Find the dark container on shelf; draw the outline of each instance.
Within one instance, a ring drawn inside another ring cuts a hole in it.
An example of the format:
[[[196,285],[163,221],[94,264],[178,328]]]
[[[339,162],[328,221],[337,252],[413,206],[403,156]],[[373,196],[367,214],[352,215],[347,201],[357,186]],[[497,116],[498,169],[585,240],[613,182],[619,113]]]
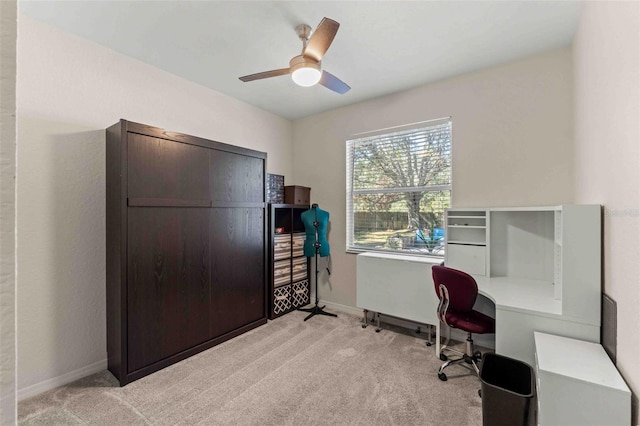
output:
[[[310,205],[310,188],[301,186],[285,186],[285,204],[293,204]]]

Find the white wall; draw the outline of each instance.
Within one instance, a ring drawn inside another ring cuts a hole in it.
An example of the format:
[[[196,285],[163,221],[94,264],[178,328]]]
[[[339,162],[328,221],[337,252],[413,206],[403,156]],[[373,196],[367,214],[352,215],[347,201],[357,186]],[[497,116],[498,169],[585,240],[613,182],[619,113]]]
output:
[[[634,424],[638,424],[637,394],[640,390],[640,365],[637,360],[640,349],[640,334],[638,330],[640,317],[640,3],[635,2],[586,2],[574,44],[575,89],[576,179],[576,201],[580,203],[598,203],[604,205],[604,291],[617,302],[617,366],[636,395],[634,399]]]
[[[15,173],[16,159],[15,155],[16,133],[16,53],[17,23],[16,16],[17,6],[16,1],[0,1],[0,176],[0,425],[13,425],[16,421],[16,344],[15,323],[15,220],[16,194]]]
[[[490,206],[554,205],[573,201],[573,98],[571,49],[564,48],[502,66],[472,73],[298,120],[294,122],[294,184],[311,187],[311,199],[332,214],[329,238],[332,248],[333,271],[330,278],[325,274],[320,278],[319,293],[322,300],[342,305],[355,307],[355,255],[345,253],[346,178],[345,173],[345,140],[356,133],[449,116],[453,119],[453,205],[457,207]]]
[[[267,171],[292,177],[292,125],[289,121],[147,65],[24,16],[20,14],[18,29],[17,109],[18,113],[17,180],[17,263],[19,272],[17,281],[18,397],[23,398],[106,367],[105,272],[105,128],[122,118],[218,141],[268,152]]]

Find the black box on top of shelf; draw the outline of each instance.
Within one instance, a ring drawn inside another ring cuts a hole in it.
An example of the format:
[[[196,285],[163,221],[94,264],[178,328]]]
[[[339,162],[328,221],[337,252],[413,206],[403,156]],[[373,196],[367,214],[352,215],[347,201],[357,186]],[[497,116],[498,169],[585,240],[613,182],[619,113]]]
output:
[[[285,194],[284,185],[284,176],[280,175],[267,173],[266,178],[267,179],[266,186],[267,190],[266,199],[267,203],[283,203]]]

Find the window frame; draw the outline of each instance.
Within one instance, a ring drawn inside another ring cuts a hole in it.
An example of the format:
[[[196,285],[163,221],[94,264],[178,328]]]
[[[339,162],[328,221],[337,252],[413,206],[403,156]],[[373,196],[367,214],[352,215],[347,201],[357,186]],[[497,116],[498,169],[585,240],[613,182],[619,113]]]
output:
[[[355,237],[354,230],[355,223],[354,196],[360,194],[411,192],[430,192],[449,191],[449,207],[451,206],[453,173],[453,135],[452,116],[382,129],[374,131],[355,134],[346,140],[345,146],[346,154],[346,253],[353,253],[373,252],[400,255],[427,257],[442,261],[444,254],[425,253],[399,249],[386,249],[358,246],[354,244]],[[356,143],[378,136],[382,139],[396,133],[414,130],[423,131],[448,123],[449,131],[449,183],[442,185],[429,185],[414,187],[363,189],[354,190],[354,163],[353,154]],[[443,228],[447,228],[443,222]]]

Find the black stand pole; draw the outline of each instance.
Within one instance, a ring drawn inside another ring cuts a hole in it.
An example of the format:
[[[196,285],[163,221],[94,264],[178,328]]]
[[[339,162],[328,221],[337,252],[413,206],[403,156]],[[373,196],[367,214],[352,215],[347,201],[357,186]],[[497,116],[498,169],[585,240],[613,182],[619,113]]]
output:
[[[310,312],[310,314],[303,320],[306,321],[315,315],[323,315],[328,316],[337,317],[337,315],[332,313],[327,312],[323,310],[326,305],[322,307],[318,306],[319,302],[318,291],[318,257],[320,245],[321,245],[318,240],[318,228],[319,224],[317,220],[313,222],[314,228],[315,226],[316,242],[314,243],[315,251],[315,306],[311,308],[299,308],[300,311]]]

